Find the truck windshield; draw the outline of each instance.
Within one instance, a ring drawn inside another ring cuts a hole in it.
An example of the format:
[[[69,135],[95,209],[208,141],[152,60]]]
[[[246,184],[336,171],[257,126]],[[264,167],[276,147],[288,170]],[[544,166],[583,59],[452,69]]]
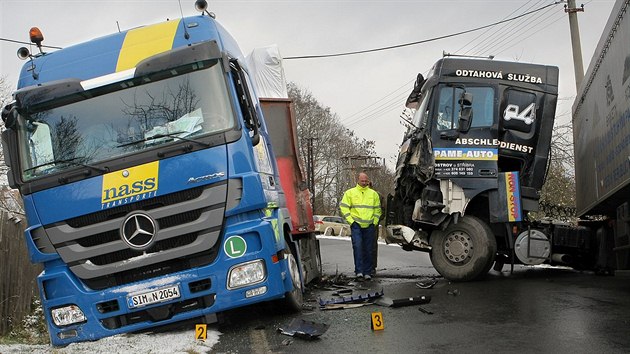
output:
[[[115,90],[70,104],[54,107],[55,101],[48,105],[49,109],[44,109],[22,116],[18,124],[18,136],[22,176],[25,181],[74,168],[90,165],[157,147],[224,131],[234,127],[235,122],[221,65],[206,66],[205,70],[190,71],[185,74],[145,83],[137,78],[113,85]],[[81,93],[83,97],[93,96],[88,92]]]
[[[442,130],[457,129],[461,106],[460,108],[459,100],[464,91],[462,87],[444,86],[439,89],[437,116],[437,129]],[[465,92],[471,93],[473,98],[472,103],[472,108],[473,114],[471,127],[488,127],[493,124],[494,110],[494,90],[490,87],[466,87]]]

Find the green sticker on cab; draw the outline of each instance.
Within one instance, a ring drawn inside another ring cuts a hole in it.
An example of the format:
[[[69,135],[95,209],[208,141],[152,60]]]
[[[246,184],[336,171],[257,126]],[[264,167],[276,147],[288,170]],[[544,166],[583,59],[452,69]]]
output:
[[[245,240],[240,236],[231,236],[227,238],[224,244],[224,251],[227,256],[231,258],[237,258],[242,256],[246,253],[247,249],[247,244]]]

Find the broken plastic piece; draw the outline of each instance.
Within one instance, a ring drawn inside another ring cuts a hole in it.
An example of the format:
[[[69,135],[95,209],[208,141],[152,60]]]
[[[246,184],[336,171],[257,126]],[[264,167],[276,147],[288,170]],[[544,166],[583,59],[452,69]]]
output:
[[[297,318],[294,318],[287,327],[283,328],[278,328],[278,332],[285,335],[311,340],[316,339],[320,336],[326,332],[329,327],[329,324],[318,323]]]
[[[323,311],[326,310],[330,310],[349,309],[356,308],[365,306],[369,305],[373,305],[372,304],[371,302],[363,302],[365,303],[360,303],[340,304],[327,304],[319,308]]]
[[[384,293],[382,289],[380,292],[368,293],[348,296],[340,297],[327,300],[319,299],[319,303],[321,307],[322,307],[328,304],[334,304],[351,303],[364,302],[381,297]]]
[[[332,295],[335,296],[342,296],[352,294],[353,290],[351,289],[342,289],[344,290],[339,290],[333,293]]]
[[[374,304],[381,306],[388,307],[390,307],[393,303],[392,299],[387,297],[382,297],[375,300]]]
[[[430,302],[431,298],[430,296],[419,296],[415,297],[412,297],[392,300],[392,304],[391,307],[400,307],[413,305],[420,304],[425,304]]]
[[[432,312],[427,310],[421,307],[419,307],[418,310],[426,314],[431,315],[434,313]]]
[[[432,288],[436,283],[437,285],[438,280],[433,278],[434,279],[425,279],[421,280],[418,282],[416,284],[417,287],[423,289],[428,289]]]

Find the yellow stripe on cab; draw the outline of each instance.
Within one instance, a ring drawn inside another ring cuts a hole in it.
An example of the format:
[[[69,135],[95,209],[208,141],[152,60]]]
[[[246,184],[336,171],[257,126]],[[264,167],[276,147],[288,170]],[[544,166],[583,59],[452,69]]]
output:
[[[153,25],[129,30],[126,35],[119,55],[116,70],[118,72],[133,68],[140,62],[145,59],[152,56],[172,49],[174,38],[181,20],[173,20]]]

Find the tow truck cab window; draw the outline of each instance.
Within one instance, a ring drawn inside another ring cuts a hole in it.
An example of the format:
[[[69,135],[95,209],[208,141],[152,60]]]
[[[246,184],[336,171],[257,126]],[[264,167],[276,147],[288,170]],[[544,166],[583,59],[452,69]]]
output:
[[[421,128],[425,128],[427,120],[429,116],[429,104],[432,92],[432,90],[428,90],[427,92],[423,94],[420,104],[414,115],[412,122],[415,127]]]
[[[472,128],[479,127],[489,127],[493,125],[494,109],[494,89],[490,87],[466,87],[465,92],[463,87],[447,86],[443,86],[439,88],[438,106],[435,114],[437,130],[448,130],[457,129],[461,108],[459,100],[463,93],[466,92],[472,94]]]

